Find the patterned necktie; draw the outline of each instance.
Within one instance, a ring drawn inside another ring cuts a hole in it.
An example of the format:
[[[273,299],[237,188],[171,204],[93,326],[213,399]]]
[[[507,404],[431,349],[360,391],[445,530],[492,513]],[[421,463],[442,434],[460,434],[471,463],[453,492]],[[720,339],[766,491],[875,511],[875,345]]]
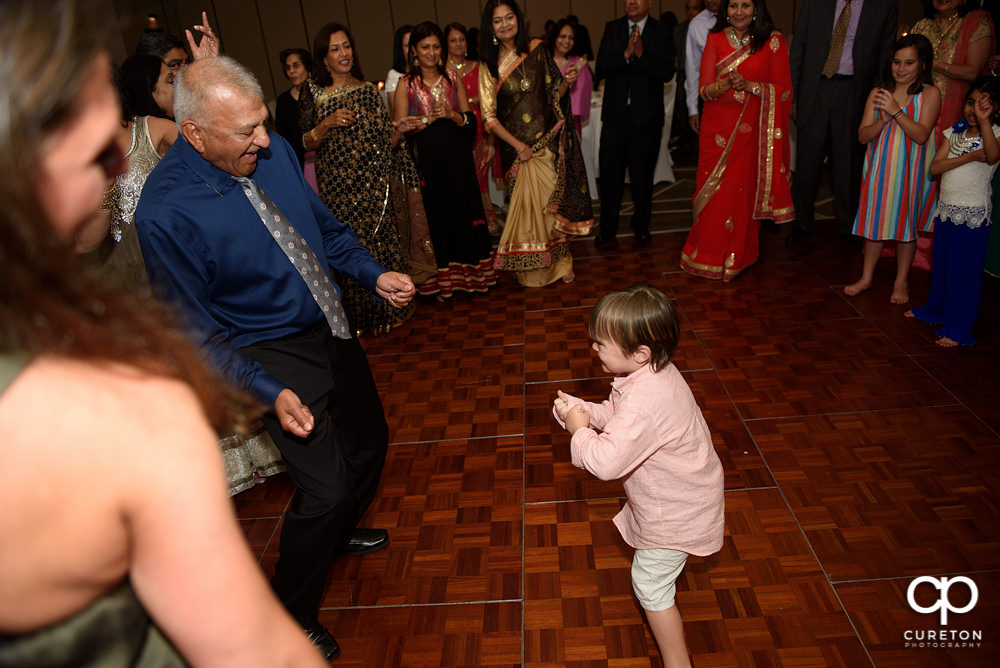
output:
[[[336,291],[318,259],[304,239],[284,217],[278,208],[257,185],[253,179],[242,177],[232,177],[243,186],[244,192],[273,238],[289,259],[298,269],[301,276],[324,315],[335,338],[350,339],[347,318]]]
[[[851,5],[850,0],[846,0],[846,3],[836,23],[834,28],[827,58],[823,68],[823,75],[828,79],[833,77],[838,72],[843,51],[845,39],[850,21],[851,17]]]
[[[639,27],[638,24],[632,24],[630,33],[629,38],[630,42],[633,36],[637,32]],[[636,58],[633,54],[628,61],[631,63],[635,62]]]

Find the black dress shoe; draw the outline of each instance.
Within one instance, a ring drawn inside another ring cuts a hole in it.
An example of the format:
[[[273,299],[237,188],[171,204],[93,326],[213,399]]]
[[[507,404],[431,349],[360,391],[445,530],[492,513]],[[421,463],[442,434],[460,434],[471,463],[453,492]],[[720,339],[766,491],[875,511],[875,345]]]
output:
[[[605,235],[599,233],[595,236],[594,240],[594,244],[596,248],[608,247],[617,246],[617,241],[616,236],[612,235],[608,236],[603,236]]]
[[[785,238],[785,244],[795,244],[811,236],[813,231],[799,227],[795,227]]]
[[[644,247],[650,245],[651,241],[651,234],[647,231],[640,232],[636,232],[634,238],[634,245],[637,247]]]
[[[314,626],[303,630],[307,637],[314,645],[328,663],[331,662],[339,656],[341,650],[337,642],[326,628],[318,624]]]
[[[360,555],[369,554],[380,550],[386,547],[389,543],[389,539],[387,531],[383,529],[363,529],[359,528],[354,530],[344,552],[350,555]]]

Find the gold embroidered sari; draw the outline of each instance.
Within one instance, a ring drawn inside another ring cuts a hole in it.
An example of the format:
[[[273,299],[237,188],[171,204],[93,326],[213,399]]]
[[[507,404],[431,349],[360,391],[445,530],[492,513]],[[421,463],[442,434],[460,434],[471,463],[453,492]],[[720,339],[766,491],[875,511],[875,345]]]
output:
[[[567,235],[589,234],[593,219],[589,191],[578,138],[571,125],[567,126],[569,96],[559,97],[558,88],[562,78],[554,62],[541,42],[536,40],[528,54],[511,54],[498,64],[499,77],[495,79],[485,65],[480,67],[479,91],[485,129],[490,130],[498,124],[532,149],[533,157],[527,162],[520,163],[513,148],[505,142],[498,142],[501,159],[511,194],[506,223],[496,251],[496,268],[514,272],[523,286],[532,287],[545,285],[572,274],[572,259],[568,251]]]

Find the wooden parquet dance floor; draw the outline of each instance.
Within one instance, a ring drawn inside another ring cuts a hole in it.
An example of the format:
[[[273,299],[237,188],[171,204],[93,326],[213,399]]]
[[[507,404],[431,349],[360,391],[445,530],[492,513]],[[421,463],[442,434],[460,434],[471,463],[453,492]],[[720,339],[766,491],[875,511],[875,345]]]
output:
[[[704,412],[726,472],[726,541],[720,554],[690,559],[677,588],[694,667],[941,667],[1000,666],[1000,280],[987,279],[976,347],[947,351],[934,345],[932,328],[902,317],[905,308],[888,304],[894,260],[880,264],[876,287],[852,300],[839,289],[860,274],[861,253],[824,229],[802,246],[788,249],[779,235],[762,233],[762,260],[730,285],[690,277],[677,268],[684,233],[655,234],[651,248],[636,250],[625,236],[614,250],[596,251],[589,239],[573,243],[577,282],[524,291],[507,275],[491,294],[421,304],[413,319],[388,336],[364,341],[390,424],[392,441],[379,495],[363,524],[388,529],[392,544],[378,554],[342,558],[333,570],[320,617],[344,649],[335,666],[608,666],[618,668],[662,665],[629,583],[631,554],[610,521],[624,501],[620,482],[601,482],[570,464],[568,437],[550,417],[551,400],[558,388],[592,399],[606,398],[609,381],[587,347],[586,321],[591,307],[604,292],[639,281],[651,282],[675,299],[684,322],[677,360]],[[267,574],[274,570],[281,517],[292,492],[287,475],[279,475],[233,499],[245,531]],[[972,590],[961,581],[943,593],[926,581],[914,590],[914,602],[924,610],[944,602],[951,610],[944,625],[939,612],[919,613],[908,604],[908,588],[917,576],[970,578],[979,598],[966,613]],[[921,304],[930,282],[927,272],[913,271],[912,302]]]

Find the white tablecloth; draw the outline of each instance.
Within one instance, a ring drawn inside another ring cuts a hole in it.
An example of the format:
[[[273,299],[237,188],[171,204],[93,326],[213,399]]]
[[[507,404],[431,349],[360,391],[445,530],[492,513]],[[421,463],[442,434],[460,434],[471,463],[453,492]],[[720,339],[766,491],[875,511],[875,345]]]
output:
[[[598,195],[596,179],[599,175],[599,154],[603,92],[603,82],[592,94],[590,119],[583,124],[581,142],[592,197],[596,199]],[[654,183],[675,181],[672,166],[672,160],[667,146],[670,138],[676,93],[676,77],[664,85],[664,107],[665,119],[660,141],[659,153],[654,171]],[[626,183],[629,176],[626,172]]]

